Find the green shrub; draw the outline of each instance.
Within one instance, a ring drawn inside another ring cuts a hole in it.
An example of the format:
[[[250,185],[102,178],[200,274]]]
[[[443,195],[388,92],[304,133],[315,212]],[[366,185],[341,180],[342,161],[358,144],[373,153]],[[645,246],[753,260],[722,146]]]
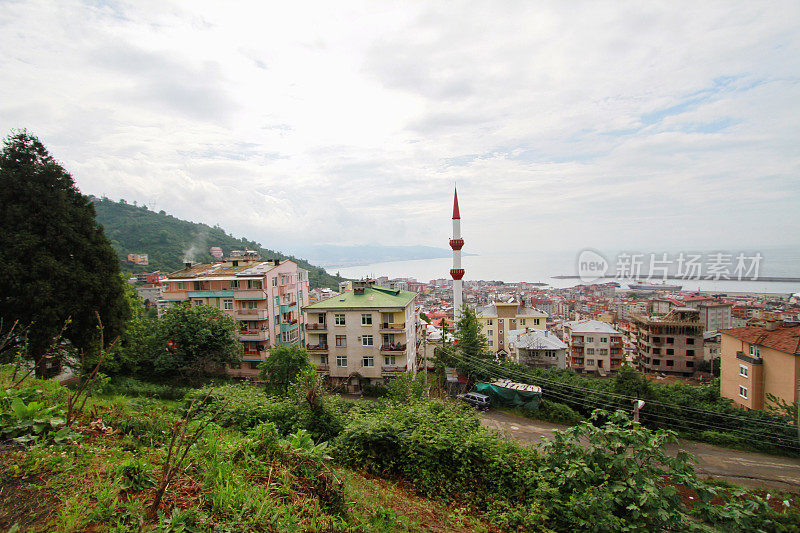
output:
[[[154,486],[157,481],[150,471],[150,467],[148,463],[137,458],[128,458],[117,468],[117,473],[120,479],[120,485],[124,491],[138,491],[142,489]]]
[[[277,449],[278,446],[279,436],[276,426],[271,422],[262,422],[249,431],[248,436],[253,440],[253,452],[259,455],[267,454]]]
[[[143,381],[129,377],[114,377],[112,381],[104,386],[103,393],[109,395],[119,395],[131,397],[143,397],[158,398],[164,400],[182,400],[191,389],[177,386],[173,384],[165,384]]]
[[[567,405],[562,403],[558,403],[546,400],[542,400],[538,410],[533,412],[532,416],[538,419],[550,422],[570,425],[582,422],[585,418],[576,411]]]

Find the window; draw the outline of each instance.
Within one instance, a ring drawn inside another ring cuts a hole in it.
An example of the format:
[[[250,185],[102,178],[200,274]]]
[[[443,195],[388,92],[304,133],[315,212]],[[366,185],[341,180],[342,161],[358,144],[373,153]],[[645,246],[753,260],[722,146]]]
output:
[[[743,398],[747,399],[748,397],[748,390],[746,387],[740,386],[739,387],[739,395]]]
[[[365,313],[361,315],[361,325],[364,326],[371,326],[372,324],[372,314],[370,313]]]
[[[761,358],[760,357],[760,347],[755,345],[751,345],[750,348],[750,353],[751,357]]]
[[[740,376],[747,377],[748,377],[748,367],[740,364],[739,367],[739,372]]]
[[[693,350],[689,349],[691,350],[686,350],[686,356],[689,357],[693,357],[695,354],[694,350]]]
[[[337,355],[337,367],[346,367],[348,366],[347,357],[346,355]]]
[[[666,360],[666,366],[670,367],[674,366],[674,360]]]
[[[346,340],[346,336],[344,335],[336,335],[335,338],[335,346],[340,347],[346,347],[347,345]]]
[[[239,287],[239,281],[237,280],[234,280],[230,281],[230,288],[233,289],[238,289]]]
[[[346,324],[345,319],[345,315],[343,314],[334,314],[334,324],[337,326],[343,326]]]
[[[232,300],[227,299],[223,300],[223,309],[226,310],[233,310],[233,300]]]
[[[692,345],[694,344],[694,338],[687,338],[686,341],[687,344]]]
[[[320,356],[320,364],[327,365],[328,363],[328,355],[324,354],[323,354],[321,355]]]
[[[655,355],[660,355],[660,348],[653,348],[652,353]]]
[[[394,366],[396,363],[396,359],[395,355],[384,355],[384,365],[389,366]]]
[[[693,368],[694,366],[694,362],[692,361],[686,361],[686,367],[689,368]]]
[[[667,343],[670,344],[674,344],[674,338],[670,337],[667,337],[666,340]]]
[[[540,319],[536,318],[535,320],[534,318],[534,325],[540,325]]]
[[[661,364],[661,363],[660,359],[653,359],[652,362],[652,364],[657,366]]]
[[[248,289],[262,289],[262,281],[260,280],[247,280],[247,285]]]
[[[587,366],[591,366],[594,365],[594,359],[587,359],[586,362]]]
[[[193,289],[196,291],[202,290],[202,283],[199,281],[194,281],[193,284]]]
[[[586,354],[589,355],[594,355],[595,350],[593,349],[595,348],[587,348],[586,350]]]
[[[179,282],[177,282],[177,290],[186,290],[187,286],[187,282],[183,281]]]
[[[486,324],[489,325],[493,325],[493,319],[487,319]]]
[[[526,325],[526,323],[525,319],[520,319],[520,325]]]
[[[374,356],[370,355],[367,355],[362,357],[362,367],[374,367]]]
[[[602,343],[606,343],[608,342],[608,338],[602,337],[600,339],[601,344]]]
[[[670,348],[667,348],[666,350],[666,354],[669,355],[674,355],[674,349]]]
[[[193,305],[196,306],[203,304],[203,300],[199,299],[195,299],[197,300],[193,300]]]
[[[492,336],[493,334],[493,330],[487,330],[487,334],[488,336]]]
[[[599,349],[599,355],[608,355],[608,349]]]
[[[586,341],[589,342],[594,342],[594,338],[592,337],[587,337]]]
[[[277,277],[273,277],[272,279],[271,277],[272,285],[273,287],[277,287],[278,283],[278,281]]]
[[[257,308],[257,302],[255,301],[249,300],[247,301],[242,301],[241,300],[240,305],[242,309],[253,309]]]
[[[500,329],[499,332],[499,333],[501,336],[504,332],[504,330]]]
[[[362,338],[362,346],[373,346],[373,336],[371,335],[363,335]]]
[[[325,324],[325,314],[321,313],[320,312],[317,316],[317,320],[319,324]]]
[[[493,340],[488,340],[487,343],[488,346],[493,346]]]

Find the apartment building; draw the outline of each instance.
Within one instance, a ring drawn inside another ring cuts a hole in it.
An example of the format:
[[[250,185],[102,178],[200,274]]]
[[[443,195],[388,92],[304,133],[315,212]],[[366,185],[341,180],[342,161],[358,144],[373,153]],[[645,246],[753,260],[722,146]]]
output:
[[[255,252],[233,252],[220,263],[194,265],[187,263],[185,269],[169,274],[159,309],[160,313],[177,302],[188,302],[192,305],[206,304],[220,309],[235,319],[238,324],[237,335],[244,348],[243,360],[240,368],[226,368],[229,374],[248,377],[257,375],[259,363],[269,356],[270,347],[303,343],[305,338],[304,322],[299,310],[307,301],[309,289],[307,271],[298,267],[293,261],[261,260]]]
[[[725,329],[732,327],[733,309],[733,303],[721,302],[712,297],[704,295],[686,294],[688,295],[678,295],[674,298],[659,298],[652,300],[652,314],[666,314],[671,310],[677,308],[692,308],[699,310],[699,320],[703,325],[705,331],[711,331]]]
[[[548,314],[540,310],[527,307],[517,301],[502,302],[496,301],[491,304],[477,308],[476,313],[478,321],[482,328],[483,333],[486,337],[489,349],[500,355],[508,355],[506,333],[511,330],[527,328],[545,330]]]
[[[596,373],[602,375],[619,369],[623,360],[623,347],[622,334],[608,323],[596,320],[580,320],[562,323],[563,339],[567,346],[567,366],[578,372],[585,373]]]
[[[696,364],[703,360],[703,325],[699,319],[699,309],[685,307],[675,307],[664,315],[634,315],[631,319],[637,330],[636,335],[637,342],[634,353],[634,358],[639,368],[644,371],[689,376],[694,375]]]
[[[721,395],[732,400],[736,404],[749,409],[764,409],[767,405],[767,395],[771,394],[787,403],[800,402],[798,395],[798,383],[800,383],[800,326],[770,320],[765,326],[748,326],[729,329],[721,331]]]
[[[536,368],[558,368],[563,369],[567,368],[566,357],[567,345],[554,334],[547,330],[532,329],[528,328],[519,330],[512,330],[508,332],[507,339],[509,355],[509,359],[520,364]]]
[[[406,371],[416,371],[418,317],[415,308],[418,293],[376,286],[373,280],[353,281],[353,289],[332,298],[307,306],[303,309],[308,323],[307,348],[318,371],[329,376],[334,385],[344,385],[350,392],[360,390],[361,383],[379,384]]]

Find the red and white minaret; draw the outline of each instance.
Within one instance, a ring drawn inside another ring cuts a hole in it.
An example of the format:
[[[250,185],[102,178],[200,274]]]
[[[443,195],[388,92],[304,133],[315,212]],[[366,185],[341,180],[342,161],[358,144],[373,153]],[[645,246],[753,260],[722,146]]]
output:
[[[453,236],[450,240],[450,245],[453,251],[453,264],[450,273],[453,279],[453,291],[454,321],[457,323],[461,316],[463,301],[462,291],[463,287],[462,279],[465,272],[461,265],[461,250],[465,241],[461,238],[460,217],[457,194],[457,190],[455,190],[452,221],[453,225]]]

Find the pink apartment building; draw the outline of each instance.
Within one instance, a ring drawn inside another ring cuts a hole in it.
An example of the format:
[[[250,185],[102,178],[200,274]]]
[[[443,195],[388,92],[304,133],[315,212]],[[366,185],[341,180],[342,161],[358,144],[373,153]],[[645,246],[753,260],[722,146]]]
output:
[[[206,304],[220,309],[237,320],[237,336],[245,348],[241,368],[227,368],[229,374],[247,377],[258,374],[258,364],[268,357],[271,348],[286,345],[303,345],[305,341],[305,326],[301,309],[308,301],[309,288],[307,271],[298,267],[293,261],[261,260],[255,252],[233,252],[220,263],[191,265],[187,263],[186,268],[169,274],[162,302],[162,309],[177,302],[188,302],[192,305]]]

